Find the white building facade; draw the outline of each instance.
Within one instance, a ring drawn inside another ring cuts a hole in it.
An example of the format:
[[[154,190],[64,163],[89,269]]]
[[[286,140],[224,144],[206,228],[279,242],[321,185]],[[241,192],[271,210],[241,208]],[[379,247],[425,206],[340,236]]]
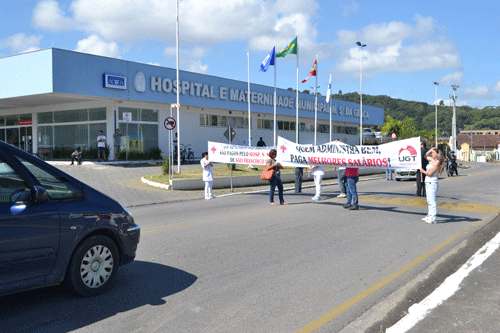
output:
[[[170,148],[169,133],[177,133],[181,147],[188,144],[198,158],[207,148],[207,141],[228,142],[223,134],[230,125],[236,131],[233,144],[243,144],[249,137],[249,123],[251,127],[251,144],[255,145],[261,136],[269,147],[273,145],[274,113],[274,87],[252,84],[248,95],[248,83],[180,70],[178,85],[175,69],[51,48],[12,56],[0,59],[0,139],[34,154],[41,149],[52,149],[62,147],[87,149],[96,146],[98,133],[101,129],[106,136],[111,159],[113,159],[113,135],[116,128],[120,128],[122,134],[128,134],[122,141],[123,148],[140,151],[159,147],[165,156]],[[359,104],[333,100],[327,104],[324,96],[318,96],[318,116],[317,145],[330,141],[330,115],[332,119],[332,138],[352,144],[359,144]],[[277,88],[276,109],[277,135],[295,142],[296,134],[296,92]],[[314,143],[315,99],[313,95],[299,93],[299,144]],[[384,109],[363,105],[363,126],[383,126]],[[179,120],[175,108],[177,87],[179,87],[180,99]],[[165,122],[168,117],[175,118],[175,129],[172,122]],[[250,101],[250,118],[248,110],[248,97]]]

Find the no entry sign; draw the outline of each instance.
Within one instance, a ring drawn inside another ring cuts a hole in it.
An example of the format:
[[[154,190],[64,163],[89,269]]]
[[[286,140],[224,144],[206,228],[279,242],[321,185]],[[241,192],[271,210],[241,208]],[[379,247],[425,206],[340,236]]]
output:
[[[171,130],[175,129],[176,125],[176,120],[172,117],[167,117],[164,122],[164,126],[167,130]]]

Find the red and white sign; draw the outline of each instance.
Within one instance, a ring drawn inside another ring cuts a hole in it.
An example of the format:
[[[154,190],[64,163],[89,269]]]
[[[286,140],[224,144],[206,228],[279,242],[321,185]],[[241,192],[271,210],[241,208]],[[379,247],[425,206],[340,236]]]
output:
[[[332,142],[316,146],[304,145],[300,145],[278,136],[278,152],[276,160],[285,166],[307,166],[312,165],[332,167],[370,168],[383,169],[387,168],[400,169],[421,169],[421,164],[420,137],[401,140],[375,146],[352,146],[343,144],[339,142]]]
[[[170,117],[167,117],[164,122],[164,126],[167,130],[171,130],[175,129],[176,125],[176,120],[174,118]]]
[[[32,125],[32,120],[19,120],[18,123],[18,125],[22,126],[31,125]]]
[[[393,140],[394,139],[396,138],[396,134],[394,133],[393,132],[391,136]]]

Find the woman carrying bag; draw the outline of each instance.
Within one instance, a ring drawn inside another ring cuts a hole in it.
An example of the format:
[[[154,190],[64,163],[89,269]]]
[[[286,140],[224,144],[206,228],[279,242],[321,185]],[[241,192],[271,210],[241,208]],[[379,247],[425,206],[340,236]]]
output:
[[[441,150],[435,148],[435,147],[426,152],[425,156],[429,163],[426,168],[426,170],[420,169],[421,173],[426,175],[425,180],[425,187],[426,195],[428,206],[428,215],[421,219],[430,224],[436,223],[437,207],[436,199],[438,187],[438,173],[442,174],[444,167],[444,157]]]
[[[270,180],[269,179],[270,184],[270,188],[269,197],[271,206],[276,206],[276,203],[274,201],[274,197],[275,187],[278,186],[279,199],[281,205],[287,205],[284,200],[283,195],[283,184],[280,178],[280,171],[283,167],[280,163],[276,162],[277,151],[275,149],[271,149],[269,153],[269,160],[267,160],[266,165],[263,169],[268,171],[272,169],[274,170],[273,174]]]

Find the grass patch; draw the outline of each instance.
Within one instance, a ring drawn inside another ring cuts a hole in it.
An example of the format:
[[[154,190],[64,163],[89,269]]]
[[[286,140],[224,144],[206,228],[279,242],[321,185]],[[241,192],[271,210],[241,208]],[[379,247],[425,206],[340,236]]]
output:
[[[245,176],[254,175],[259,175],[262,173],[264,166],[256,166],[257,170],[252,169],[248,169],[245,165],[236,165],[236,169],[234,169],[232,173],[233,177]],[[180,174],[174,172],[173,179],[201,179],[203,170],[202,171],[201,167],[198,169],[185,171]],[[218,166],[211,168],[214,174],[214,178],[226,177],[230,177],[231,173],[228,167],[224,165],[225,166]],[[169,180],[168,175],[163,175],[152,175],[143,177],[146,179],[154,182],[168,184]],[[294,167],[284,167],[281,171],[281,173],[294,173]],[[325,168],[325,170],[333,170],[336,168]],[[304,172],[307,172],[307,168],[304,168]]]

